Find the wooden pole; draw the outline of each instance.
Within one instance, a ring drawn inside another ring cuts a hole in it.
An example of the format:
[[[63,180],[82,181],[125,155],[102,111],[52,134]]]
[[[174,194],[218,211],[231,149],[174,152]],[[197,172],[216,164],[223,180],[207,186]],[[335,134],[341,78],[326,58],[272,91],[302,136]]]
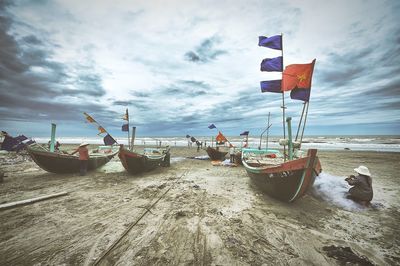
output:
[[[292,140],[291,123],[291,117],[288,117],[286,120],[288,124],[288,148],[289,160],[292,160],[293,158],[293,145]]]
[[[53,194],[30,199],[14,202],[2,204],[0,206],[0,210],[4,210],[13,208],[25,205],[31,204],[36,202],[45,200],[57,197],[64,196],[68,194],[68,192],[60,192],[62,193]]]
[[[303,102],[303,108],[300,120],[299,121],[298,127],[296,135],[295,141],[297,141],[299,132],[300,130],[301,124],[303,117],[305,109],[306,102]]]
[[[309,102],[305,102],[307,103],[306,112],[305,116],[304,121],[303,127],[300,140],[300,148],[301,146],[301,145],[303,137],[306,124],[308,112]]]
[[[56,128],[56,124],[52,123],[51,126],[52,126],[51,131],[50,149],[50,152],[54,152],[55,150],[55,140]]]
[[[136,129],[136,127],[132,127],[132,131],[131,144],[130,149],[133,150],[135,137]]]

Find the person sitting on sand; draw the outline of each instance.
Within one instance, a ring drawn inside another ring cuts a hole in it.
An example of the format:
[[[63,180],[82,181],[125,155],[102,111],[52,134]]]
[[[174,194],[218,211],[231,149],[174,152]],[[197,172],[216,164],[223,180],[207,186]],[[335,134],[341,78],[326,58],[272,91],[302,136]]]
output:
[[[87,147],[89,144],[85,142],[84,142],[80,144],[80,146],[70,155],[73,155],[78,152],[79,152],[80,171],[80,175],[82,176],[86,175],[88,164],[89,157],[89,153]]]
[[[357,168],[354,169],[354,171],[359,174],[357,176],[351,175],[345,179],[348,183],[348,184],[352,186],[349,190],[349,194],[347,197],[359,203],[364,205],[368,205],[371,200],[372,200],[373,196],[372,182],[371,175],[367,167],[361,165]]]

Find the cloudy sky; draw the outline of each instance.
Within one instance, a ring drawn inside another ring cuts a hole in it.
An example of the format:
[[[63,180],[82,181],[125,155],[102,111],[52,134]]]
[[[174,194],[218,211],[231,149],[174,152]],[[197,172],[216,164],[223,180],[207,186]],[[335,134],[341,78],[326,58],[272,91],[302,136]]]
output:
[[[258,46],[258,35],[271,36],[283,33],[284,64],[309,63],[316,58],[306,135],[345,134],[400,134],[400,25],[397,18],[400,13],[400,1],[346,0],[321,1],[317,0],[277,1],[262,0],[202,1],[193,0],[171,1],[86,1],[60,0],[0,1],[0,128],[14,135],[22,133],[35,137],[50,135],[50,122],[58,124],[57,136],[95,136],[97,128],[84,122],[83,112],[89,113],[115,136],[121,136],[122,114],[129,108],[131,124],[137,126],[138,135],[165,136],[180,135],[211,135],[208,124],[213,123],[227,135],[236,135],[247,129],[256,136],[266,124],[268,112],[271,112],[272,134],[281,134],[281,94],[260,92],[259,81],[280,78],[279,73],[260,72],[260,63],[263,58],[279,56],[281,52]],[[302,107],[302,101],[294,101],[286,94],[287,113],[297,123]]]

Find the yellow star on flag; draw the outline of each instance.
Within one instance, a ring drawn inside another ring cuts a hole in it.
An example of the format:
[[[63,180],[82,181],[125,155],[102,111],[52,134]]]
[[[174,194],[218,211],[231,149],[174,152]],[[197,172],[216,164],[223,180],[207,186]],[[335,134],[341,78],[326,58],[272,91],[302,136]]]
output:
[[[301,82],[305,80],[306,80],[306,76],[304,72],[303,74],[299,75],[297,75],[298,81]]]

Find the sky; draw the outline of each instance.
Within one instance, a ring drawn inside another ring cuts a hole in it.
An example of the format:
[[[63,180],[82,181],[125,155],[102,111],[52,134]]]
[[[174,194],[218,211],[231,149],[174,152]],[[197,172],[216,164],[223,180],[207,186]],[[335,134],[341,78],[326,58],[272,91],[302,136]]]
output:
[[[262,0],[202,1],[193,0],[171,1],[134,1],[64,0],[0,1],[0,128],[13,135],[22,134],[32,137],[50,136],[50,123],[57,124],[57,136],[95,136],[98,132],[93,124],[85,123],[83,112],[87,112],[114,136],[126,135],[121,131],[122,117],[128,107],[131,126],[136,126],[138,136],[208,136],[217,132],[207,128],[212,122],[226,135],[235,136],[246,130],[257,136],[266,126],[269,112],[272,136],[282,134],[282,95],[278,93],[261,93],[259,81],[281,79],[281,73],[260,72],[261,59],[280,56],[282,52],[258,46],[258,36],[283,35],[283,51],[284,65],[309,63],[316,58],[305,135],[398,135],[400,131],[400,26],[398,20],[400,1],[344,0],[321,1],[317,0],[277,1]],[[303,108],[302,101],[290,99],[289,93],[285,93],[286,115],[292,117],[295,131]]]

